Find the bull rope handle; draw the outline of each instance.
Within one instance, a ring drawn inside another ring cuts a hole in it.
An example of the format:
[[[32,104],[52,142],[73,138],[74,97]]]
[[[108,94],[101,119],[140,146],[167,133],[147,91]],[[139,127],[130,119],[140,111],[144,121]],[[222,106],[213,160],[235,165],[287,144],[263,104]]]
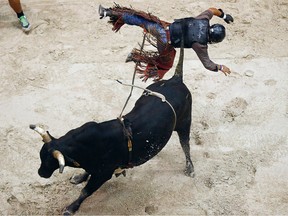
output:
[[[133,74],[131,87],[129,95],[120,114],[119,117],[120,120],[122,117],[122,113],[123,115],[124,109],[125,109],[132,94],[134,86],[135,77],[138,65],[139,65],[139,62],[136,62],[134,72]],[[147,35],[146,31],[143,36],[143,38],[140,50],[140,55],[143,50],[146,38],[146,33]]]

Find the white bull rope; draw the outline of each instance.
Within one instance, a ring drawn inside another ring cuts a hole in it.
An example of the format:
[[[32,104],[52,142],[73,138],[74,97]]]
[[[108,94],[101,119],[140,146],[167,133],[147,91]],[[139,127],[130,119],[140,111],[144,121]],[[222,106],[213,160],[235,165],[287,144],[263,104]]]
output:
[[[123,112],[126,107],[129,100],[132,94],[134,85],[135,77],[137,68],[139,64],[139,62],[136,62],[134,71],[132,79],[131,89],[128,97],[121,112],[119,116],[119,119],[123,118],[122,117]],[[140,50],[140,54],[143,50],[146,38],[146,33],[147,35],[146,31],[143,36],[142,44],[141,45]],[[121,81],[120,83],[122,84]]]
[[[133,84],[131,85],[132,84],[127,84],[120,82],[122,81],[117,80],[116,81],[125,86],[130,86],[132,90],[135,86],[135,88],[141,89],[147,92],[146,96],[155,96],[161,99],[161,101],[167,103],[170,107],[172,109],[174,116],[174,118],[175,122],[174,120],[173,131],[175,128],[177,120],[177,116],[175,111],[173,107],[169,101],[167,101],[164,95],[160,93],[149,90],[150,89],[143,88],[139,86],[137,86]],[[131,94],[130,93],[129,97],[126,102],[125,107],[127,103],[129,98],[130,98]],[[120,116],[121,118],[122,116],[122,112]],[[124,108],[122,111],[123,112]]]

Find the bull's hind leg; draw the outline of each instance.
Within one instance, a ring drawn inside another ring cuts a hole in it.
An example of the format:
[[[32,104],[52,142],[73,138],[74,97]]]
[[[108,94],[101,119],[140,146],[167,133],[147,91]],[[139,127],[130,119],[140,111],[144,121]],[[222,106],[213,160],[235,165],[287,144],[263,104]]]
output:
[[[188,176],[194,177],[195,176],[193,163],[192,162],[190,154],[190,146],[189,142],[190,138],[190,128],[189,126],[187,130],[187,128],[183,129],[178,129],[177,131],[181,145],[182,148],[184,152],[186,160],[186,166],[184,170],[184,174]]]

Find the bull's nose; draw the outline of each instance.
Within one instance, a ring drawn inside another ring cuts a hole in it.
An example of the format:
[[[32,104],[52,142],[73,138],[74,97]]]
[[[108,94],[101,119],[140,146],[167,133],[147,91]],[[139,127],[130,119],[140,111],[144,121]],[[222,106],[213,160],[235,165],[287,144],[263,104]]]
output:
[[[53,174],[50,174],[43,172],[40,168],[38,171],[38,175],[43,178],[48,178]]]

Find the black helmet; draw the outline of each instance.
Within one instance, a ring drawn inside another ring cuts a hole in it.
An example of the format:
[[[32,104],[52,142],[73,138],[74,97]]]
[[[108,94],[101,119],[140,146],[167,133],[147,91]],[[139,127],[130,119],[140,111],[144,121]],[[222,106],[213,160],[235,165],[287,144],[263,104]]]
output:
[[[225,37],[226,33],[225,32],[225,27],[223,25],[219,24],[212,24],[214,25],[210,26],[209,33],[209,42],[212,43],[218,43],[222,41]]]

